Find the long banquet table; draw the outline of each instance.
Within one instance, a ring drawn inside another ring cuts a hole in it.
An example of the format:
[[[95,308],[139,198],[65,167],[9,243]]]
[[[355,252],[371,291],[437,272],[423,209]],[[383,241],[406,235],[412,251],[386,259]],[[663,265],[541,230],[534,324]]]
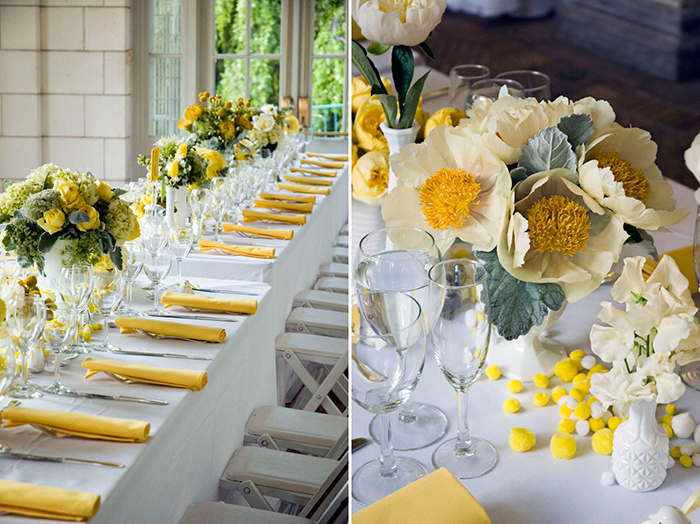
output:
[[[506,378],[493,382],[483,376],[470,389],[469,410],[469,426],[473,436],[483,438],[492,443],[498,452],[497,466],[483,477],[461,481],[487,512],[494,524],[530,523],[537,524],[562,524],[640,523],[664,504],[680,507],[700,485],[699,469],[695,466],[684,468],[676,461],[662,486],[653,492],[636,494],[617,485],[608,488],[600,484],[601,473],[611,470],[611,458],[593,453],[590,437],[575,436],[577,444],[577,455],[569,461],[556,459],[550,454],[549,441],[560,419],[557,406],[533,407],[532,396],[539,390],[527,383],[520,394],[514,395],[506,389]],[[456,400],[454,391],[438,368],[429,344],[423,374],[411,400],[435,404],[444,411],[449,421],[447,432],[439,442],[421,450],[395,453],[419,460],[432,472],[431,456],[436,447],[445,440],[456,436]],[[564,344],[568,352],[579,348],[590,354],[588,335],[591,326],[596,323],[601,301],[610,299],[610,285],[605,284],[584,299],[569,305],[562,316],[549,332],[550,337]],[[672,181],[677,205],[691,210],[691,215],[683,222],[671,228],[671,233],[653,234],[659,253],[692,244],[696,205],[692,190]],[[516,453],[509,448],[508,437],[511,427],[526,427],[533,431],[537,439],[536,447],[528,453]],[[354,403],[352,407],[352,437],[369,436],[368,425],[372,416]],[[700,422],[700,392],[687,388],[686,394],[676,403],[679,412],[691,412]],[[353,453],[352,470],[379,456],[379,446],[371,445]],[[517,414],[507,414],[501,407],[504,400],[510,397],[519,398],[522,408]],[[673,437],[671,445],[693,443],[692,439],[680,439]],[[642,254],[626,246],[622,257]],[[352,513],[362,509],[362,505],[352,500]],[[551,379],[550,388],[561,383],[560,379]],[[693,514],[690,519],[700,522],[697,515]],[[620,261],[613,269],[620,270],[622,265]],[[568,391],[572,384],[564,384]]]
[[[219,499],[218,480],[234,450],[242,445],[245,421],[256,406],[277,404],[274,338],[282,331],[295,294],[315,283],[320,263],[330,262],[332,243],[348,216],[348,168],[339,171],[329,196],[318,198],[305,226],[294,226],[295,235],[269,264],[264,279],[251,278],[246,269],[247,259],[213,254],[194,254],[185,266],[185,276],[202,287],[245,290],[256,294],[259,304],[257,314],[232,322],[200,322],[227,329],[225,343],[212,344],[173,340],[153,340],[140,335],[120,335],[112,328],[109,342],[125,349],[165,351],[211,356],[211,361],[199,361],[96,353],[91,356],[166,367],[207,370],[208,385],[199,392],[182,389],[143,384],[126,385],[112,380],[102,373],[85,381],[80,358],[73,360],[62,371],[62,382],[81,391],[162,399],[169,402],[168,406],[46,395],[40,399],[20,402],[22,406],[148,421],[151,425],[151,435],[144,443],[132,444],[73,438],[57,439],[28,426],[0,430],[0,441],[20,452],[119,462],[127,466],[123,469],[24,461],[0,457],[0,478],[96,493],[102,496],[102,506],[91,523],[178,523],[190,502]],[[135,307],[144,310],[151,305],[139,287],[147,282],[142,275],[135,286]],[[29,378],[40,385],[48,385],[51,379],[48,372]],[[7,515],[2,522],[36,522],[36,520]],[[227,234],[221,239],[233,243],[236,237]],[[174,277],[168,277],[165,284],[174,283]]]

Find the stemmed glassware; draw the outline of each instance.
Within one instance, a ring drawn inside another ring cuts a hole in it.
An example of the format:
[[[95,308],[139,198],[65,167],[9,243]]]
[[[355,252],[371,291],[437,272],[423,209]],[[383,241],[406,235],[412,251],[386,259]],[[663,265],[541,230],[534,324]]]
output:
[[[193,227],[195,236],[193,241],[197,241],[201,238],[202,234],[204,220],[211,206],[211,193],[209,189],[203,188],[193,188],[189,195],[188,200],[194,216]]]
[[[46,317],[46,308],[44,300],[39,296],[26,294],[10,300],[7,306],[6,318],[9,334],[16,348],[22,355],[21,362],[22,380],[20,384],[16,384],[9,390],[9,396],[18,399],[40,398],[43,394],[38,386],[28,382],[28,365],[27,358],[30,350],[37,342],[44,328]]]
[[[486,269],[478,262],[466,259],[453,259],[436,264],[429,272],[429,305],[427,314],[430,336],[438,365],[448,381],[456,389],[458,401],[458,436],[440,445],[433,454],[432,461],[436,468],[445,467],[461,480],[479,477],[492,470],[497,461],[497,454],[493,446],[487,441],[470,436],[467,419],[468,389],[479,376],[484,366],[489,345],[491,330],[488,291],[486,283]]]
[[[60,380],[60,353],[72,353],[66,346],[72,341],[76,334],[78,326],[77,316],[75,310],[67,303],[52,304],[47,312],[47,319],[42,336],[46,349],[54,353],[55,357],[54,362],[55,367],[53,384],[44,388],[42,391],[53,394],[72,394],[74,390],[62,384]]]
[[[382,229],[369,233],[360,241],[356,259],[355,284],[358,291],[379,290],[401,291],[409,294],[419,302],[423,311],[427,311],[428,285],[428,270],[441,259],[433,237],[423,229],[399,226]],[[447,418],[443,412],[434,405],[411,401],[391,415],[394,432],[394,445],[397,450],[410,450],[419,449],[431,445],[445,434],[447,427]],[[376,441],[380,431],[378,425],[380,421],[376,416],[370,424],[370,434]]]
[[[124,243],[124,254],[122,276],[125,285],[124,290],[124,301],[121,307],[121,314],[125,316],[138,316],[139,314],[132,308],[133,294],[133,284],[142,269],[144,262],[145,251],[142,243],[138,240],[130,241]]]
[[[79,328],[88,313],[88,307],[93,294],[94,285],[93,272],[92,266],[85,264],[78,264],[62,268],[60,274],[59,291],[62,297],[63,301],[75,309],[77,313],[77,322]],[[71,352],[83,354],[90,352],[92,346],[83,340],[83,331],[78,328],[78,340],[70,346]]]
[[[102,316],[104,334],[102,344],[95,347],[95,350],[108,352],[118,348],[109,344],[108,331],[108,318],[118,307],[121,302],[123,295],[123,280],[117,272],[95,273],[95,287],[93,299],[93,303]]]
[[[244,204],[246,196],[246,188],[243,176],[241,176],[239,172],[230,177],[229,180],[229,189],[230,205],[233,210],[233,221],[237,224],[241,206]],[[229,218],[231,220],[230,215]]]
[[[157,255],[166,247],[168,240],[168,227],[163,215],[164,210],[153,209],[144,216],[140,223],[141,233],[140,238],[146,250],[153,255]]]
[[[193,241],[193,234],[191,229],[187,228],[174,228],[170,230],[169,246],[170,251],[177,262],[177,285],[179,286],[183,285],[181,268],[182,262],[187,256],[192,249]]]
[[[227,190],[223,190],[220,192],[215,193],[212,199],[212,205],[210,211],[211,216],[215,221],[215,230],[214,235],[215,241],[219,241],[219,233],[221,229],[221,224],[223,219],[226,215],[229,207],[229,195]]]
[[[154,299],[154,308],[147,313],[160,314],[164,314],[159,299],[159,291],[161,282],[167,275],[170,270],[172,263],[172,255],[169,250],[164,250],[155,255],[150,252],[146,252],[145,260],[143,268],[153,287]]]
[[[411,483],[426,474],[425,466],[414,460],[404,457],[395,457],[393,453],[391,424],[388,414],[406,402],[415,388],[422,372],[425,359],[425,330],[420,306],[414,298],[406,294],[388,291],[358,293],[354,298],[359,312],[359,323],[353,326],[352,343],[352,399],[363,408],[378,415],[381,432],[378,439],[381,449],[381,457],[362,465],[353,476],[352,492],[354,498],[363,504],[368,505]]]

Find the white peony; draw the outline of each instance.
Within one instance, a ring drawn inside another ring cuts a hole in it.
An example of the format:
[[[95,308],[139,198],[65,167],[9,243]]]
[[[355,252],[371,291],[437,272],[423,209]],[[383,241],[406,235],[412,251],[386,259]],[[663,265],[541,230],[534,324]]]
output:
[[[367,40],[391,46],[397,45],[414,46],[418,45],[425,41],[433,30],[440,22],[446,7],[446,0],[353,0],[353,7],[352,17],[360,28],[363,35]]]
[[[254,129],[262,132],[266,133],[270,131],[274,128],[275,124],[274,118],[270,114],[262,113],[253,117],[252,122]]]
[[[684,156],[685,162],[687,167],[700,183],[700,132],[693,141],[690,148],[685,151]],[[700,206],[700,188],[695,193],[695,198]]]

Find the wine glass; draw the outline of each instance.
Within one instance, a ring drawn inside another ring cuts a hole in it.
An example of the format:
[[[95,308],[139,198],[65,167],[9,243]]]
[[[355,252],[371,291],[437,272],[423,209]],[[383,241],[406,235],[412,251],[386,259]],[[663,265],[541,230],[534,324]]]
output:
[[[67,346],[73,339],[77,333],[78,325],[77,315],[73,307],[69,303],[51,304],[47,313],[47,320],[43,331],[42,338],[47,350],[54,352],[55,357],[54,362],[55,367],[53,384],[44,388],[44,392],[55,394],[71,394],[76,391],[63,385],[60,380],[60,353],[71,353]]]
[[[454,259],[437,263],[429,272],[429,308],[427,313],[430,336],[438,365],[448,381],[456,389],[458,402],[458,436],[440,445],[433,454],[432,461],[435,468],[445,467],[460,479],[476,478],[492,470],[497,461],[497,454],[493,446],[487,441],[470,436],[467,419],[468,389],[479,376],[484,366],[489,345],[491,330],[488,292],[486,282],[486,268],[478,262],[466,259]]]
[[[219,234],[221,227],[222,220],[226,216],[229,205],[229,196],[227,191],[215,193],[212,199],[212,204],[210,209],[210,213],[215,222],[215,230],[214,235],[215,241],[219,241]]]
[[[39,296],[26,294],[10,300],[7,306],[6,318],[9,334],[17,350],[21,351],[21,362],[22,380],[20,384],[16,384],[9,390],[9,396],[18,399],[40,398],[43,394],[38,386],[28,382],[28,353],[38,340],[43,330],[46,318],[46,309],[44,300]]]
[[[503,88],[505,88],[508,95],[519,98],[524,96],[524,87],[517,81],[505,78],[500,78],[496,79],[487,79],[474,82],[469,89],[466,99],[465,106],[465,110],[469,109],[478,104],[480,100],[484,100],[489,99],[493,101],[498,99]]]
[[[170,230],[169,246],[170,251],[177,262],[177,283],[179,287],[183,284],[182,279],[181,266],[183,261],[192,249],[193,241],[193,234],[191,229],[187,228],[174,228]]]
[[[108,272],[106,273],[95,273],[95,286],[93,300],[94,305],[102,315],[103,327],[103,337],[102,344],[95,347],[94,350],[106,352],[112,351],[118,348],[109,344],[108,335],[108,318],[118,307],[121,302],[123,295],[123,281],[118,273],[114,272]]]
[[[373,231],[362,238],[358,246],[355,274],[355,284],[358,291],[379,290],[401,291],[413,296],[419,303],[423,311],[427,311],[428,283],[427,270],[442,259],[433,237],[427,231],[417,228],[398,226]],[[394,445],[396,450],[413,450],[427,447],[441,438],[447,430],[447,418],[441,410],[433,405],[420,402],[408,402],[402,409],[391,414],[394,427]],[[370,434],[376,441],[380,430],[378,426],[380,420],[376,417],[370,422]]]
[[[550,77],[542,72],[531,70],[518,70],[500,73],[494,78],[499,79],[504,78],[514,80],[519,83],[524,87],[523,93],[522,97],[535,98],[539,101],[546,101],[551,100],[551,84]]]
[[[462,64],[454,67],[450,69],[449,76],[450,83],[449,90],[450,106],[459,109],[464,108],[467,94],[472,83],[481,80],[489,78],[491,73],[489,68],[485,66],[477,64]]]
[[[87,264],[78,264],[61,268],[61,276],[59,284],[59,291],[62,297],[63,301],[76,309],[78,327],[83,324],[85,317],[89,314],[88,307],[94,290],[93,267]],[[82,354],[89,353],[93,346],[84,341],[83,330],[78,329],[78,340],[70,346],[71,352]]]
[[[146,253],[144,265],[143,267],[146,275],[152,283],[154,295],[154,306],[152,310],[147,313],[162,315],[163,311],[159,299],[159,291],[161,282],[167,275],[170,270],[172,263],[172,255],[169,250],[164,250],[155,255],[149,252]]]
[[[368,505],[415,481],[426,474],[425,467],[413,459],[402,457],[395,457],[393,453],[391,423],[388,413],[396,410],[409,399],[419,380],[425,360],[425,331],[420,305],[414,298],[404,293],[389,291],[370,291],[357,294],[354,298],[359,312],[359,323],[353,327],[351,377],[353,400],[364,409],[377,414],[379,419],[381,456],[361,466],[354,474],[352,480],[352,496],[361,503]]]
[[[211,204],[211,193],[209,189],[199,187],[192,189],[188,198],[191,209],[195,218],[194,223],[195,237],[194,241],[198,241],[202,235],[203,223],[206,216],[209,211]]]
[[[690,363],[681,367],[679,373],[684,383],[694,389],[700,391],[700,361]],[[696,219],[694,231],[693,248],[693,256],[696,279],[700,284],[700,206],[697,207]]]
[[[139,313],[132,308],[133,286],[135,280],[141,271],[144,263],[145,250],[143,245],[139,240],[129,241],[124,243],[124,254],[122,275],[125,285],[124,293],[125,297],[125,302],[122,307],[122,314],[126,316],[139,316]]]
[[[144,215],[140,223],[141,234],[140,238],[146,250],[153,255],[157,255],[166,247],[168,239],[168,229],[166,221],[164,217],[164,210],[160,209],[153,209]]]

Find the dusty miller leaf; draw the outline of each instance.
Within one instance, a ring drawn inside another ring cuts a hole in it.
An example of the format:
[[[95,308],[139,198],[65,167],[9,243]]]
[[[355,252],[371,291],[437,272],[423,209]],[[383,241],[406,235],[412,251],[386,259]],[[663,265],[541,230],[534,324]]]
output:
[[[586,114],[574,114],[561,117],[556,127],[567,136],[568,141],[574,150],[580,145],[588,142],[593,134],[595,129],[590,115]]]
[[[565,168],[575,174],[577,173],[577,161],[576,156],[569,143],[566,135],[554,125],[541,131],[522,148],[522,155],[518,161],[518,167],[525,168],[527,176],[540,172],[558,168]]]

